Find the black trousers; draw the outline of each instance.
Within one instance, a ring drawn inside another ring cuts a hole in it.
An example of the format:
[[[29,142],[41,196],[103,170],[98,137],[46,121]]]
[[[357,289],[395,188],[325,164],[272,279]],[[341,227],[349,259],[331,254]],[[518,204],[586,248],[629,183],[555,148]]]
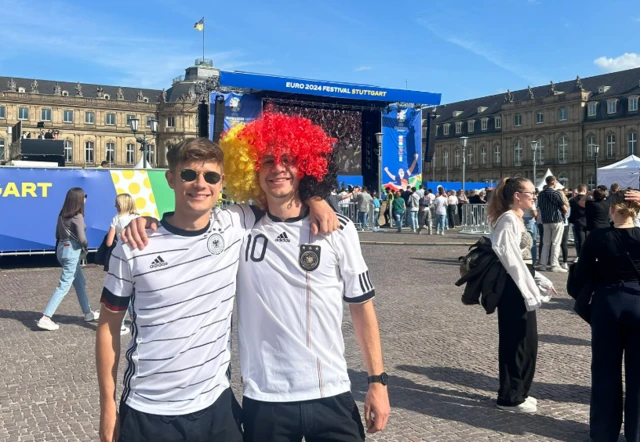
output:
[[[562,262],[566,264],[568,259],[568,240],[570,225],[565,225],[564,228],[562,237],[561,242]]]
[[[243,397],[243,418],[244,442],[300,442],[304,436],[306,442],[361,442],[365,440],[365,435],[358,408],[350,392],[330,397],[307,401],[295,402],[263,402]]]
[[[499,372],[500,384],[498,395],[497,404],[505,406],[515,406],[523,403],[528,396],[534,378],[538,347],[536,311],[527,312],[522,295],[511,277],[507,276],[504,290],[498,303],[499,353]]]
[[[544,230],[543,224],[537,224],[538,232],[539,246],[538,255],[537,253],[538,258],[538,261],[541,261],[542,251],[543,246]]]
[[[448,225],[450,229],[451,229],[455,228],[456,224],[456,206],[454,205],[448,205],[447,208]]]
[[[620,432],[623,416],[622,362],[624,353],[625,374],[624,419],[624,433],[628,442],[640,442],[640,284],[636,281],[599,286],[594,294],[592,302],[592,387],[590,417],[590,435],[593,442],[617,442]]]
[[[574,240],[577,256],[579,257],[582,250],[582,246],[585,241],[587,232],[585,227],[581,226],[578,224],[573,224]]]
[[[242,442],[242,434],[240,426],[241,412],[240,407],[231,390],[227,388],[212,405],[200,411],[185,415],[175,416],[164,416],[145,413],[134,409],[121,402],[120,407],[120,433],[119,442]]]

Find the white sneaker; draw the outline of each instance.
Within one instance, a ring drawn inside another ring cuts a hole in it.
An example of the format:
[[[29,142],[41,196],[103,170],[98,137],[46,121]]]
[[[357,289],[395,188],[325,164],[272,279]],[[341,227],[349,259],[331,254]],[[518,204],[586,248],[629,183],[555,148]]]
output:
[[[568,270],[568,264],[566,263],[561,263],[560,265],[563,269]]]
[[[520,413],[535,413],[537,410],[537,405],[530,402],[526,401],[521,404],[516,406],[507,406],[497,405],[497,408],[504,411]]]
[[[41,329],[50,331],[54,331],[59,329],[59,325],[53,322],[50,318],[44,316],[38,321],[37,322],[37,326]]]
[[[528,402],[532,404],[537,406],[538,401],[537,400],[536,398],[532,396],[528,396],[525,400],[525,402]]]
[[[90,322],[97,321],[99,318],[99,311],[90,311],[90,312],[84,315],[84,321],[86,322]]]
[[[120,332],[120,336],[125,335],[130,333],[130,328],[126,326],[122,326]]]
[[[551,267],[549,271],[556,273],[567,273],[568,271],[568,270],[560,266],[553,266],[555,267]]]

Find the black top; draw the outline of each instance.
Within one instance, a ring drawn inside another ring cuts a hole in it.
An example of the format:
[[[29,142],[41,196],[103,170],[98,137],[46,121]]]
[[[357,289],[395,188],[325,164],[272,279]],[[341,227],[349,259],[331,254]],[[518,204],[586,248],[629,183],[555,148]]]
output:
[[[629,228],[617,229],[609,226],[609,228],[596,230],[588,235],[582,248],[577,270],[577,278],[581,281],[586,281],[596,276],[598,283],[611,283],[621,281],[638,280],[638,275],[631,266],[625,251],[628,251],[636,266],[640,269],[640,228]]]
[[[570,207],[570,211],[569,222],[584,228],[586,225],[586,209],[580,206],[579,202],[584,195],[577,195],[577,196],[569,200]]]
[[[610,227],[609,209],[610,207],[608,201],[604,200],[599,201],[587,200],[585,206],[585,210],[587,230],[590,231],[597,229]]]
[[[474,195],[470,197],[469,198],[469,203],[472,204],[483,204],[486,202],[478,195]]]

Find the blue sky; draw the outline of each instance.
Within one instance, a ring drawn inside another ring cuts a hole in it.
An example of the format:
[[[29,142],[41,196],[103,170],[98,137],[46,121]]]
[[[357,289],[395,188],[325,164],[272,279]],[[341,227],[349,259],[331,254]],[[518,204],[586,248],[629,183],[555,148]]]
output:
[[[0,75],[140,87],[165,88],[201,55],[202,35],[192,27],[204,15],[206,30],[205,54],[217,67],[305,78],[372,84],[385,87],[408,88],[442,93],[444,103],[538,85],[640,66],[640,11],[636,0],[406,0],[397,2],[374,0],[225,0],[168,0],[87,2],[76,0],[44,1],[0,0]]]

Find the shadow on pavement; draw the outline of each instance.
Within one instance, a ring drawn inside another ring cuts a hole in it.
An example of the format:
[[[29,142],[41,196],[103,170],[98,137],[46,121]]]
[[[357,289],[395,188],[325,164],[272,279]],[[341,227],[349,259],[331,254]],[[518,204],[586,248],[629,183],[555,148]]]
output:
[[[565,442],[588,440],[588,425],[567,419],[558,419],[537,414],[522,414],[502,412],[495,407],[495,400],[487,396],[418,384],[408,379],[393,374],[389,379],[389,394],[392,408],[401,408],[441,419],[463,423],[474,428],[481,428],[507,434],[522,436],[529,434],[536,434],[540,436]],[[352,381],[352,391],[356,400],[363,401],[367,392],[366,373],[349,370],[349,375]],[[444,370],[441,374],[447,374],[448,381],[457,381],[461,373],[472,374],[459,369],[456,373],[446,373],[447,368],[426,368],[407,366],[399,366],[395,369],[421,373]],[[469,376],[469,381],[473,380],[473,376]],[[454,433],[448,436],[455,438]]]
[[[552,335],[542,334],[538,336],[539,341],[552,344],[568,345],[577,346],[591,346],[591,341],[579,338],[570,337],[558,335]]]
[[[0,309],[0,319],[9,319],[21,322],[24,326],[26,328],[33,331],[46,332],[36,326],[36,322],[41,318],[42,312],[8,310],[4,309]],[[53,321],[62,325],[76,325],[87,328],[92,330],[96,330],[97,322],[85,322],[81,315],[76,316],[62,315],[56,314],[52,317]]]
[[[460,261],[456,260],[448,259],[426,258],[417,258],[413,257],[409,259],[430,262],[449,265],[460,266]]]

